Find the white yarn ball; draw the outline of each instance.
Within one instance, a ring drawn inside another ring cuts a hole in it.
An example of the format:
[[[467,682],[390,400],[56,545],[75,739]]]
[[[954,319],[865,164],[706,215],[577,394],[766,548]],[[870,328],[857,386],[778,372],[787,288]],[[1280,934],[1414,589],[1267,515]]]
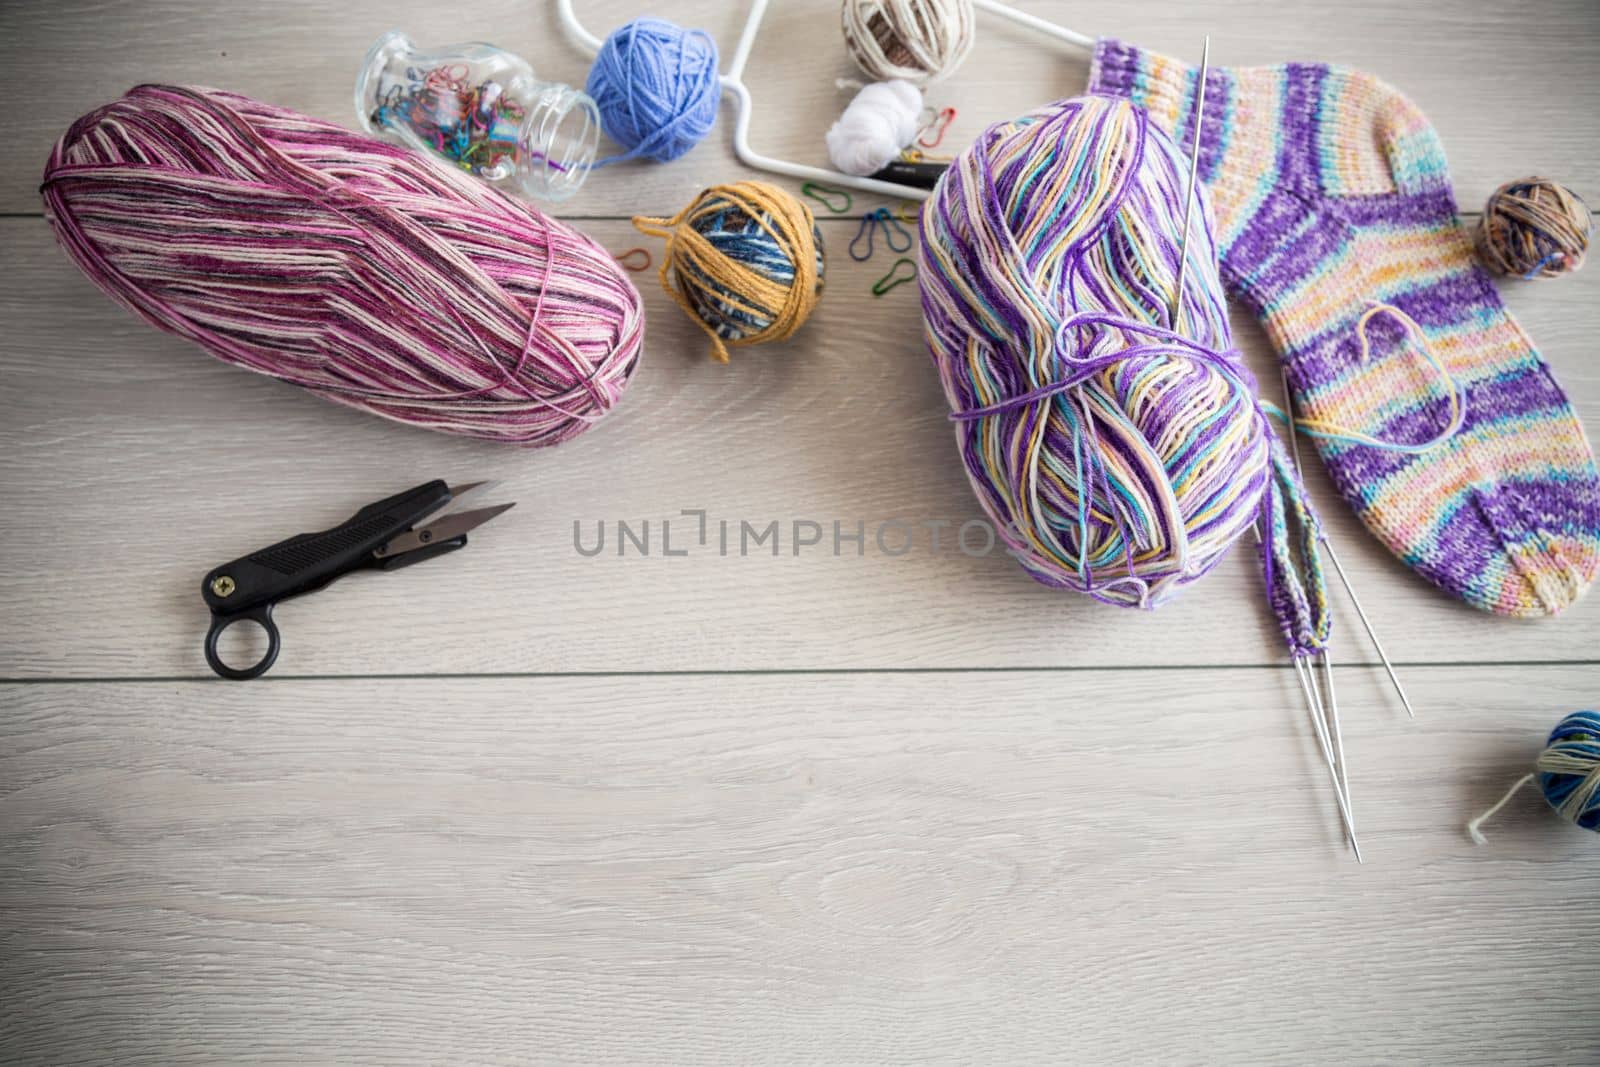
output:
[[[846,45],[857,65],[874,80],[904,79],[919,85],[937,81],[952,73],[972,48],[975,20],[973,0],[843,0],[841,19]]]
[[[834,166],[843,173],[858,176],[871,175],[896,158],[902,149],[911,144],[918,132],[923,99],[917,88],[902,79],[868,84],[858,92],[826,135],[828,154]]]

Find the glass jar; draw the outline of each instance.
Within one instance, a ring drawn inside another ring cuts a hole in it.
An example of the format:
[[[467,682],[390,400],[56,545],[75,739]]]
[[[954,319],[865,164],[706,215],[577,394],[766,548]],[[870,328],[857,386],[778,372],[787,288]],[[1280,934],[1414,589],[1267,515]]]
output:
[[[486,181],[497,184],[507,183],[533,198],[563,200],[580,189],[597,155],[600,126],[596,104],[587,94],[564,84],[538,81],[530,65],[520,57],[487,44],[469,43],[423,52],[404,34],[393,30],[371,47],[356,84],[355,103],[364,130],[432,153]]]

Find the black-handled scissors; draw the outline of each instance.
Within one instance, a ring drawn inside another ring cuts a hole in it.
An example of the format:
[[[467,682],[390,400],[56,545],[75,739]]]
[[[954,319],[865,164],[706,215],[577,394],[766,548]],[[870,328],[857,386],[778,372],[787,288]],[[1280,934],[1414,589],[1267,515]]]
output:
[[[343,524],[325,531],[297,535],[210,570],[202,582],[202,595],[213,616],[204,646],[207,662],[220,677],[238,680],[256,678],[272,667],[280,651],[280,636],[271,611],[281,601],[322,589],[345,574],[364,569],[394,570],[465,547],[469,531],[514,506],[509,503],[445,515],[424,526],[417,526],[423,519],[467,493],[490,483],[478,482],[453,489],[440,479],[365,506]],[[221,661],[217,649],[219,635],[232,624],[248,618],[266,630],[269,647],[260,661],[247,668],[234,668]]]

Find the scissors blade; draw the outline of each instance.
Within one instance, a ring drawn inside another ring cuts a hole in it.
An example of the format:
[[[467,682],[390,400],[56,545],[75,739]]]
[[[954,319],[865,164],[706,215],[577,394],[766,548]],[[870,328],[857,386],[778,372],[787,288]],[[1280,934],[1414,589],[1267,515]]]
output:
[[[454,486],[446,486],[447,497],[413,521],[414,527],[431,514],[436,519],[451,512],[458,507],[462,498],[470,494],[500,485],[498,480],[485,480]],[[391,550],[388,555],[397,554]],[[382,554],[377,554],[381,558]]]
[[[493,488],[501,484],[496,480],[484,480],[450,487],[451,500],[449,506],[453,506],[465,496],[471,493]]]
[[[431,522],[398,535],[376,549],[373,554],[376,558],[385,559],[461,536],[515,506],[513,502],[466,511],[447,514]]]

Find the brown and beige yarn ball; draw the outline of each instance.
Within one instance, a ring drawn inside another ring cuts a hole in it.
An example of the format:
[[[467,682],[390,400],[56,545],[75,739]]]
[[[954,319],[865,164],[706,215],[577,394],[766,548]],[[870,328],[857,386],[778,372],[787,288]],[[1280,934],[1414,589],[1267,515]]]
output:
[[[972,0],[845,0],[840,11],[845,43],[855,63],[874,81],[904,80],[919,86],[938,81],[954,72],[970,51],[974,37],[975,15]]]
[[[1554,277],[1577,270],[1583,263],[1592,227],[1591,213],[1583,200],[1566,187],[1544,178],[1531,177],[1504,184],[1490,196],[1474,239],[1478,255],[1486,267],[1497,274],[1518,276],[1528,280],[1543,277]]]

